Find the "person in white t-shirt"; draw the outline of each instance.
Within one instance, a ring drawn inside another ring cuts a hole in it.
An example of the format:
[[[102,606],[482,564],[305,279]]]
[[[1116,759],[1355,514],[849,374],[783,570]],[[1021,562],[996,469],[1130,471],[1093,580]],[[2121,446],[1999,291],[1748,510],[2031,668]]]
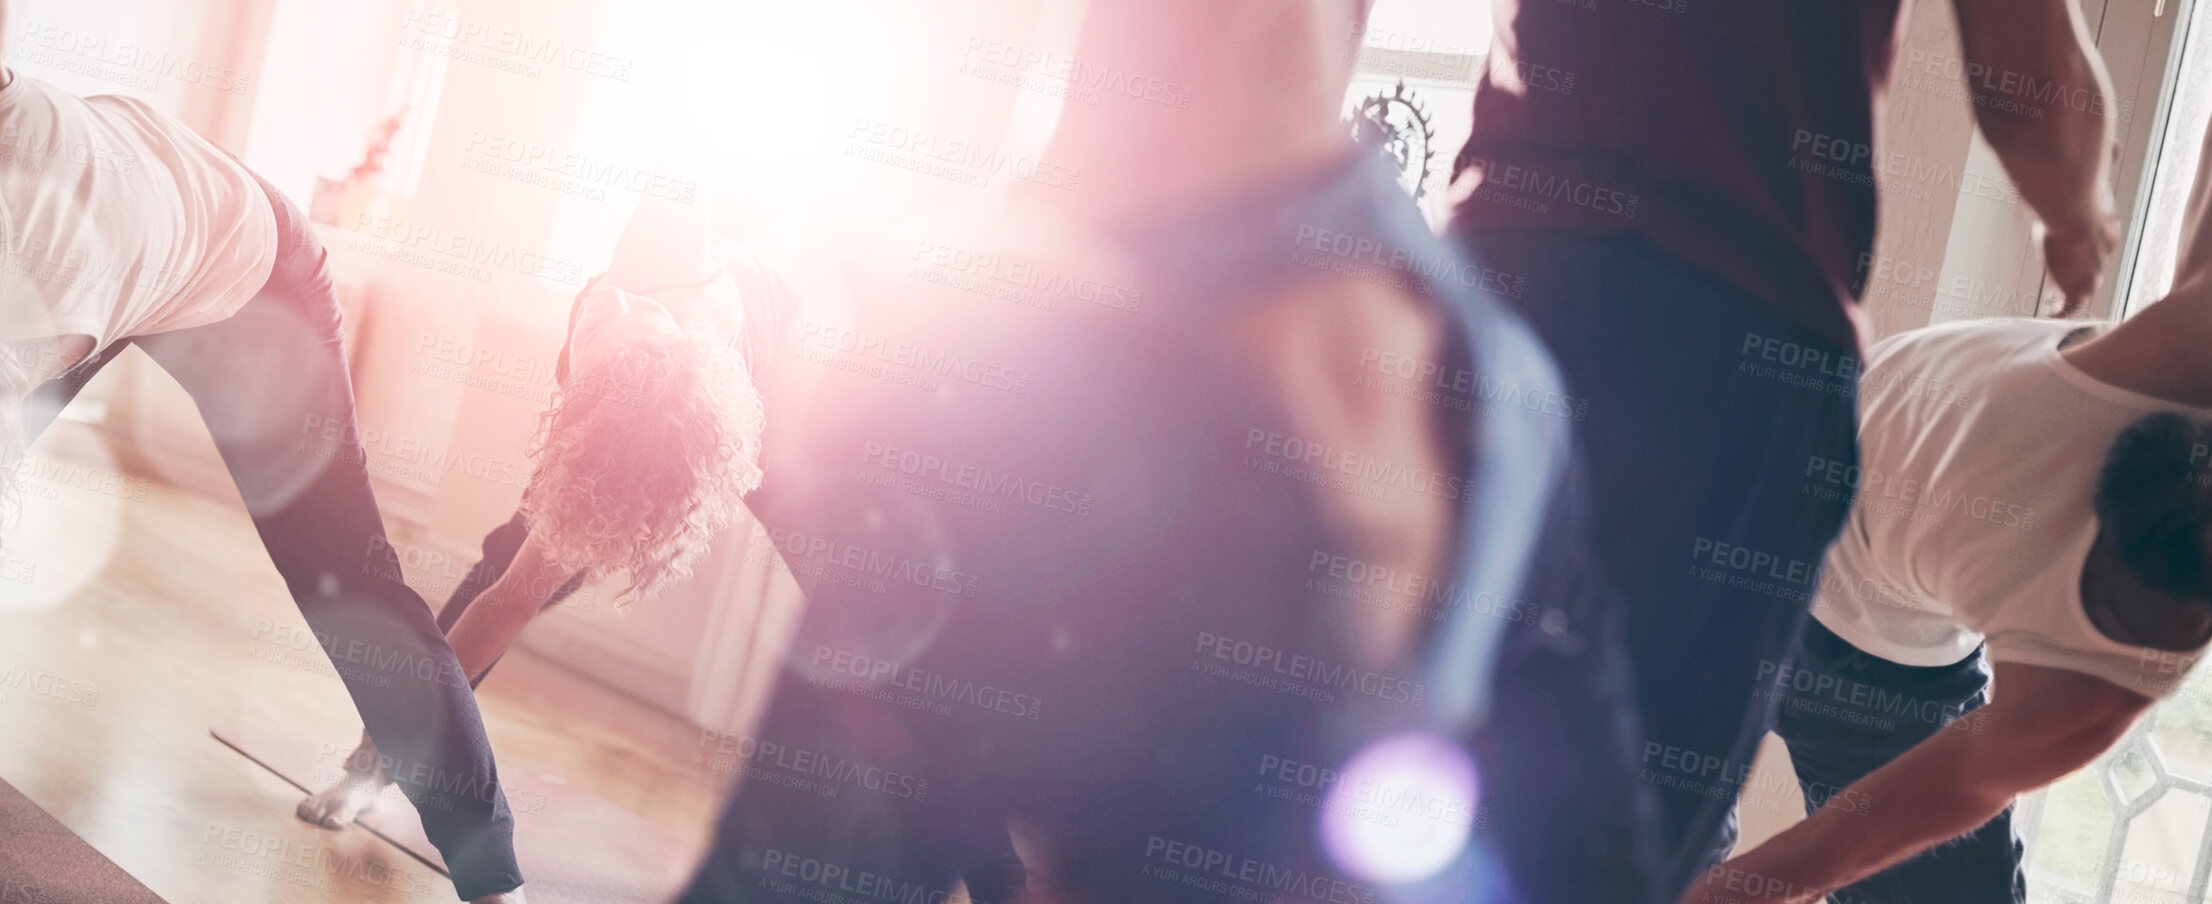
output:
[[[2188,675],[2212,638],[2212,355],[2212,236],[2204,217],[2212,188],[2212,152],[2202,160],[2177,289],[2136,316],[2117,324],[2020,319],[1961,321],[1895,335],[1871,347],[1860,381],[1861,460],[1855,467],[1814,460],[1804,465],[1805,493],[1857,493],[1846,531],[1827,555],[1804,646],[1794,662],[1768,663],[1769,695],[1812,816],[1765,843],[1710,870],[1684,902],[1813,901],[1827,894],[1839,904],[2024,902],[2021,844],[2009,820],[2013,799],[2092,763]]]
[[[192,396],[273,561],[420,815],[425,833],[444,857],[460,897],[484,904],[517,904],[524,900],[512,842],[513,822],[469,684],[420,597],[404,583],[365,470],[337,305],[323,249],[300,209],[236,159],[143,102],[116,96],[81,97],[0,67],[0,501],[13,522],[12,481],[29,445],[103,365],[134,345],[160,365]]]

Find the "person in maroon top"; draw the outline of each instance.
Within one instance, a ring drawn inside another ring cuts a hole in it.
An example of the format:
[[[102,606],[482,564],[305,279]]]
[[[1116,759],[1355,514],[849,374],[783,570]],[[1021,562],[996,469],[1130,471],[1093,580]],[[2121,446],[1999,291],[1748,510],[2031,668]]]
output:
[[[1755,697],[1761,664],[1788,661],[1797,642],[1822,557],[1851,501],[1800,495],[1797,478],[1808,460],[1855,462],[1856,307],[1874,262],[1877,168],[1895,174],[1873,135],[1902,23],[1900,0],[1776,3],[1769,0],[1496,0],[1497,34],[1475,102],[1473,134],[1455,162],[1453,240],[1478,262],[1519,279],[1514,301],[1558,356],[1575,393],[1589,400],[1583,439],[1593,481],[1594,548],[1626,611],[1643,745],[1639,782],[1658,802],[1663,891],[1678,892],[1733,844],[1733,804],[1773,710]],[[1959,74],[1982,133],[2043,225],[2045,262],[2069,312],[2094,290],[2117,242],[2107,170],[2113,139],[2111,90],[2074,5],[2066,0],[1955,0],[1963,51],[1941,70]]]

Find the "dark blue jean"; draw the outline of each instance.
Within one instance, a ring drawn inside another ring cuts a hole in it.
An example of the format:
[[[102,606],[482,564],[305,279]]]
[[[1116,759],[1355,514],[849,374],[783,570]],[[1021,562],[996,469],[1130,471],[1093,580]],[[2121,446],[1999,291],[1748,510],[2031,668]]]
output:
[[[1660,900],[1672,902],[1732,845],[1736,829],[1732,807],[1775,709],[1759,692],[1774,663],[1788,661],[1806,617],[1822,555],[1842,525],[1851,500],[1806,494],[1804,475],[1816,464],[1856,462],[1854,355],[1779,317],[1773,305],[1632,237],[1553,232],[1467,230],[1453,235],[1462,251],[1518,289],[1511,300],[1554,353],[1579,404],[1580,452],[1587,465],[1592,568],[1610,587],[1601,597],[1624,609],[1633,700],[1642,736],[1635,778],[1659,803]],[[1599,813],[1618,792],[1614,777],[1559,774],[1522,793],[1553,806],[1499,817],[1529,822],[1522,830],[1567,837],[1569,814]],[[1560,707],[1605,707],[1582,691],[1557,691]],[[1562,844],[1543,856],[1563,860],[1587,856]],[[1510,739],[1516,728],[1502,723],[1494,731]],[[1587,670],[1604,668],[1593,649]]]
[[[142,349],[188,392],[198,409],[280,574],[359,710],[391,776],[420,813],[425,833],[444,857],[459,895],[466,900],[511,890],[523,882],[512,848],[513,824],[470,685],[422,598],[403,581],[398,556],[388,541],[366,469],[336,299],[323,248],[303,212],[264,181],[277,218],[277,258],[266,286],[231,317],[214,324],[120,340],[32,394],[25,425],[33,439],[105,364],[131,345]]]
[[[1983,720],[1970,714],[1988,702],[1991,674],[1981,648],[1958,663],[1935,667],[1907,667],[1864,652],[1815,622],[1808,625],[1802,650],[1787,670],[1777,670],[1768,692],[1781,708],[1775,729],[1787,745],[1809,811],[1831,803],[1846,812],[1870,812],[1883,807],[1911,807],[1911,801],[1875,800],[1848,786],[1941,731],[1980,731]],[[2023,846],[2013,827],[2011,807],[1977,830],[1828,896],[1834,904],[2023,904],[2026,900]]]

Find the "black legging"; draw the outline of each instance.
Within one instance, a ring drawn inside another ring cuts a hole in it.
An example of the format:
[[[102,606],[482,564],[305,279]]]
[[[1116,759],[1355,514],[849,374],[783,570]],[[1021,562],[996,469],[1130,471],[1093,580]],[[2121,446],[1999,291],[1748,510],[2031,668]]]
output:
[[[131,345],[141,348],[188,392],[200,412],[278,571],[358,708],[368,733],[390,764],[389,773],[420,813],[425,834],[444,856],[461,899],[473,899],[513,889],[523,882],[512,848],[512,821],[477,707],[461,668],[421,599],[404,581],[369,482],[343,346],[340,315],[323,248],[298,208],[263,181],[276,213],[277,261],[266,287],[231,317],[215,324],[119,340],[64,375],[35,389],[27,405],[25,430],[33,440],[105,364]]]
[[[436,620],[441,631],[449,632],[473,602],[506,571],[518,553],[529,531],[520,512],[486,534],[481,544],[482,558],[473,565],[449,598]],[[982,829],[995,837],[981,849],[989,852],[970,861],[964,869],[959,870],[971,900],[979,904],[1002,904],[1013,901],[1026,884],[1026,869],[1012,845],[1009,833],[1002,821]],[[584,574],[573,575],[547,598],[539,612],[553,608],[580,588]],[[497,663],[498,659],[472,678],[471,686],[479,685]]]

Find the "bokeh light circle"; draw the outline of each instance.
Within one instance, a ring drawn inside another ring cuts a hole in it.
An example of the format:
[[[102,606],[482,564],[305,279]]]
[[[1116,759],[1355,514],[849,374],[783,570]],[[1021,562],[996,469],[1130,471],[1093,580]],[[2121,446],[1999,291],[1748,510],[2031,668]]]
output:
[[[1434,878],[1460,857],[1469,844],[1479,808],[1479,780],[1474,761],[1462,747],[1430,732],[1411,732],[1389,736],[1368,745],[1346,763],[1322,808],[1320,827],[1325,849],[1338,867],[1350,875],[1379,884],[1406,884]]]
[[[66,451],[59,450],[56,436],[34,445],[18,466],[16,496],[20,510],[0,540],[0,612],[45,610],[60,606],[104,570],[118,545],[126,501],[143,498],[144,481],[124,475],[101,437],[71,423],[58,422],[47,432],[70,431]]]

